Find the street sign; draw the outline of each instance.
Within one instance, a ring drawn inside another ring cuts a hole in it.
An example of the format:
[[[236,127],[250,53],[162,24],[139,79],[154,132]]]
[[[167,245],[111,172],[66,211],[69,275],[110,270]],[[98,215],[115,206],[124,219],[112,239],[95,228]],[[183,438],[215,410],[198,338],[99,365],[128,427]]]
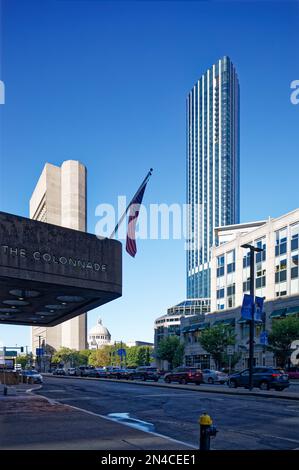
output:
[[[123,349],[119,349],[118,348],[117,353],[120,357],[125,356],[126,356],[126,350],[122,348]]]
[[[43,348],[36,348],[36,356],[42,356],[44,355],[44,351]]]
[[[262,333],[261,331],[260,338],[260,343],[264,345],[268,345],[268,333],[267,331],[263,331]]]
[[[252,315],[254,304],[254,298],[253,296],[248,294],[244,294],[242,306],[241,311],[241,317],[247,320],[252,320]]]
[[[263,321],[263,310],[264,298],[262,297],[255,297],[255,303],[254,320],[257,321]]]
[[[232,356],[234,353],[234,347],[232,346],[227,346],[227,355]]]
[[[6,348],[5,357],[17,357],[17,351],[8,351]]]

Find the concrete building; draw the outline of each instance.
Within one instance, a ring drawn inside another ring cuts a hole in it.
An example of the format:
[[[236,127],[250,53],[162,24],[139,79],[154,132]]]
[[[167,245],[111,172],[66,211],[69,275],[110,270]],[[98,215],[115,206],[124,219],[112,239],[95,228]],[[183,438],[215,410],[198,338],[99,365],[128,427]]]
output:
[[[236,70],[229,57],[225,56],[204,73],[191,90],[187,98],[187,201],[189,209],[187,216],[187,236],[189,243],[187,254],[187,298],[200,298],[209,300],[211,291],[210,280],[211,275],[210,256],[210,250],[215,242],[214,227],[234,224],[239,222],[239,85]]]
[[[102,324],[102,320],[99,318],[96,325],[91,328],[88,333],[88,345],[89,349],[93,350],[95,349],[99,349],[105,345],[109,345],[112,344],[111,341],[111,335],[108,329]]]
[[[82,231],[86,231],[86,193],[87,189],[86,184],[86,170],[85,166],[77,161],[64,161],[61,167],[46,163],[30,200],[30,218],[57,225]],[[87,348],[87,317],[85,313],[52,328],[38,327],[32,327],[32,349],[33,354],[38,346],[43,342],[57,350],[62,346],[78,350]]]

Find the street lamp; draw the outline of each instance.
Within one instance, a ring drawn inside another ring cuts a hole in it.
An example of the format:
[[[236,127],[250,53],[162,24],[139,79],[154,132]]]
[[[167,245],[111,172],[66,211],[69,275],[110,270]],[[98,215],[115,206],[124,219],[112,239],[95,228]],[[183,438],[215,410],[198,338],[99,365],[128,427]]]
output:
[[[249,321],[250,325],[249,334],[249,390],[252,390],[253,386],[253,371],[254,349],[254,305],[252,311],[251,318]],[[255,255],[254,257],[255,252],[262,252],[263,248],[258,247],[248,244],[244,244],[240,247],[245,248],[250,250],[250,296],[252,296],[254,302],[255,278]]]
[[[45,338],[42,336],[38,336],[39,352],[38,360],[39,366],[39,372],[41,372],[42,367],[42,363],[43,361],[44,371],[45,373],[45,366],[44,357],[42,362],[41,352],[41,348],[44,349],[45,345]]]

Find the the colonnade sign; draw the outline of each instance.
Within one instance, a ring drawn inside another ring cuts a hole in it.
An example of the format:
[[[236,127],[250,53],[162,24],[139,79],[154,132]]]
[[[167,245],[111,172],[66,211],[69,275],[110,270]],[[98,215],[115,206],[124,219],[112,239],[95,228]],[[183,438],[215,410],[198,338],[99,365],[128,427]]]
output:
[[[0,212],[0,323],[8,323],[30,325],[42,325],[53,326],[117,298],[122,295],[122,252],[121,243],[112,239],[99,239],[94,235]]]

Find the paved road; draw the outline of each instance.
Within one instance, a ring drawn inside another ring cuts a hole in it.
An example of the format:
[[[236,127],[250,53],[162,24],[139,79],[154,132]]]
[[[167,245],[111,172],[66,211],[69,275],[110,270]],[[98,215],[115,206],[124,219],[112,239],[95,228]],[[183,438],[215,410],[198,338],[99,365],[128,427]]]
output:
[[[282,400],[271,398],[244,397],[193,391],[152,387],[127,383],[121,383],[105,381],[94,381],[46,377],[43,388],[37,393],[66,404],[106,416],[112,413],[129,413],[130,417],[144,421],[151,424],[151,430],[196,446],[198,442],[199,427],[197,421],[200,414],[205,411],[211,415],[219,431],[217,438],[212,441],[212,449],[294,449],[299,448],[299,405],[297,401]]]

